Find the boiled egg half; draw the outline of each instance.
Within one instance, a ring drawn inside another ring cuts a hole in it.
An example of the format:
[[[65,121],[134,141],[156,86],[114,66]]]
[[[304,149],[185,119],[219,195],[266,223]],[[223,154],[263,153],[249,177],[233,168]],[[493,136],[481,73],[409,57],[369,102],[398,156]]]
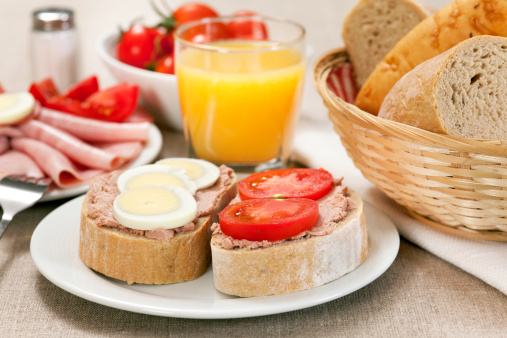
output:
[[[142,230],[169,229],[180,227],[194,220],[196,216],[197,208],[196,201],[189,191],[183,188],[175,186],[162,186],[144,185],[146,186],[135,187],[127,190],[116,197],[113,204],[113,213],[116,220],[124,226],[133,229]]]
[[[177,166],[185,170],[186,173],[191,180],[194,181],[197,187],[197,190],[209,187],[213,185],[218,179],[220,175],[220,172],[218,167],[210,162],[203,160],[198,159],[182,158],[166,158],[156,162],[157,165],[162,165]]]
[[[195,183],[189,178],[183,169],[177,166],[165,166],[155,165],[146,165],[133,168],[125,171],[118,178],[117,183],[119,191],[122,193],[133,188],[150,185],[163,185],[176,186],[188,190],[192,196],[194,195],[197,188]]]
[[[34,108],[35,103],[35,99],[30,93],[26,92],[19,92],[17,93],[4,93],[0,94],[0,124],[9,124],[17,122],[22,120],[31,114]]]

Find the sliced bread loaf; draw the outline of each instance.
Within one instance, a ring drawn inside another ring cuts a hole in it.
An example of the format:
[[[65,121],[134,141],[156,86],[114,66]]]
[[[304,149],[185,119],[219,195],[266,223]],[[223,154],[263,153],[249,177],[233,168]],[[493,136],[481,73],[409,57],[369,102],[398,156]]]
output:
[[[345,19],[342,34],[354,71],[356,86],[361,87],[377,65],[404,35],[434,11],[430,7],[415,0],[361,0]]]
[[[456,0],[438,11],[420,23],[400,40],[396,45],[385,57],[375,69],[358,93],[355,103],[357,107],[373,114],[377,114],[384,99],[397,81],[416,66],[423,62],[440,54],[464,40],[477,35],[490,35],[507,36],[507,1],[473,0]]]
[[[397,82],[384,101],[379,112],[379,116],[434,132],[469,138],[494,139],[507,139],[507,38],[484,35],[468,39],[442,54],[419,65]]]

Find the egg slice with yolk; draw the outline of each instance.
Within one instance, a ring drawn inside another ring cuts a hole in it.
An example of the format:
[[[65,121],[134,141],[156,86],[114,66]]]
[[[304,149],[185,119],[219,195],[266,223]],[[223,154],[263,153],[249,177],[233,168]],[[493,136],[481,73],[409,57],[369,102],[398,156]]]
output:
[[[122,193],[133,188],[149,185],[166,185],[175,186],[186,189],[193,195],[194,195],[197,188],[195,183],[188,177],[182,168],[175,166],[145,165],[127,170],[119,176],[117,182],[118,188]]]
[[[22,120],[31,114],[34,108],[35,102],[34,97],[30,93],[26,92],[19,92],[17,93],[4,93],[0,94],[0,124],[9,124],[17,122]]]
[[[156,162],[157,165],[164,165],[177,166],[185,170],[186,173],[191,180],[195,182],[198,190],[212,186],[218,179],[220,175],[220,172],[218,167],[210,162],[203,160],[198,159],[182,158],[166,158]]]
[[[132,229],[141,230],[170,229],[179,227],[191,222],[196,218],[197,206],[195,199],[186,189],[174,186],[142,186],[129,189],[117,196],[114,201],[113,206],[113,214],[115,219],[124,226]]]

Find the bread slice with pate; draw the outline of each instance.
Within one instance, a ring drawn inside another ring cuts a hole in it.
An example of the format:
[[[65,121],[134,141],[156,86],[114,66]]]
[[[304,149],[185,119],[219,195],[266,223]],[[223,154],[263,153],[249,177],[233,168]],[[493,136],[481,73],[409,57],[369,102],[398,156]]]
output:
[[[427,5],[417,0],[361,0],[348,15],[344,22],[342,36],[353,67],[356,85],[359,89],[384,57],[396,44],[401,38],[420,22],[432,14],[434,10]]]
[[[219,178],[213,186],[197,191],[195,196],[197,203],[198,216],[196,220],[177,229],[145,231],[131,229],[121,226],[113,217],[112,202],[119,193],[116,182],[120,172],[115,172],[101,177],[92,182],[82,205],[79,242],[79,254],[82,261],[90,268],[109,277],[132,283],[155,284],[163,284],[176,283],[195,279],[205,273],[211,262],[210,240],[211,236],[210,225],[217,220],[217,213],[225,207],[237,194],[237,179],[233,170],[221,165]]]
[[[318,201],[320,216],[318,223],[308,231],[287,240],[272,242],[266,241],[256,242],[231,238],[222,233],[219,222],[212,225],[213,234],[211,242],[213,274],[215,286],[221,292],[242,297],[285,294],[313,288],[335,280],[358,267],[365,260],[368,250],[367,229],[362,200],[357,193],[339,185]],[[238,196],[231,204],[240,200]]]

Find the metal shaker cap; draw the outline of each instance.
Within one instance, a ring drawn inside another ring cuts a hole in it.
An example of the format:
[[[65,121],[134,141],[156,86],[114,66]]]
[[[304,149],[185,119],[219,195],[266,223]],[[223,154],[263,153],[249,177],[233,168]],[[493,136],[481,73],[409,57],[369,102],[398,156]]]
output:
[[[68,9],[51,7],[37,10],[33,12],[33,29],[39,31],[56,31],[74,29],[74,18],[73,11]]]

